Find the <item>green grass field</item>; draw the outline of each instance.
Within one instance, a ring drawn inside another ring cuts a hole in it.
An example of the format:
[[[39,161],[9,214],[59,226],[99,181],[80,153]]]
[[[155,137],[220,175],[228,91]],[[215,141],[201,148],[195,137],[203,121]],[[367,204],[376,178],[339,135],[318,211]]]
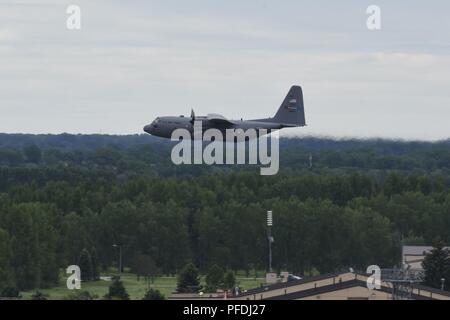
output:
[[[157,277],[152,285],[152,283],[148,284],[142,276],[139,282],[135,274],[127,273],[123,273],[121,279],[131,299],[142,299],[150,285],[151,288],[158,289],[167,299],[176,289],[177,281],[176,277]],[[102,280],[92,282],[83,282],[81,285],[81,290],[85,291],[89,291],[91,295],[95,295],[97,299],[102,299],[104,295],[108,292],[108,288],[111,283],[110,281]],[[48,295],[48,299],[58,300],[63,299],[75,291],[67,289],[66,282],[66,278],[62,278],[59,286],[47,289],[41,289],[40,291]],[[237,282],[240,287],[245,290],[258,287],[264,282],[264,278],[246,278],[243,274],[237,273]],[[30,290],[32,291],[21,292],[22,299],[31,299],[31,297],[36,290]],[[202,278],[202,283],[204,286],[204,278]]]

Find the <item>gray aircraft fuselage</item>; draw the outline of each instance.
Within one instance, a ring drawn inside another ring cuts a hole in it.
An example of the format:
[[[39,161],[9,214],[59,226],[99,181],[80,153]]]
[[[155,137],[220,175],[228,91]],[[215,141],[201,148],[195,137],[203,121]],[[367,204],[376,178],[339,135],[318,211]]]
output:
[[[194,130],[194,123],[190,117],[178,116],[180,117],[168,116],[166,117],[157,117],[151,124],[144,126],[144,131],[155,136],[167,138],[171,138],[173,131],[180,128],[187,129],[192,134]],[[244,131],[250,129],[266,129],[269,131],[278,130],[284,127],[284,126],[278,123],[262,122],[255,120],[229,120],[229,124],[225,125],[221,124],[213,123],[205,117],[196,117],[195,121],[202,121],[202,132],[212,128],[220,130],[224,134],[227,129],[243,129]]]
[[[171,116],[157,117],[152,123],[145,126],[144,131],[152,135],[167,138],[171,138],[173,132],[177,129],[187,129],[191,134],[191,138],[194,131],[194,122],[201,121],[203,132],[212,128],[220,130],[224,135],[227,129],[233,130],[240,129],[245,131],[249,129],[255,129],[258,133],[260,129],[266,129],[268,133],[287,127],[294,127],[305,126],[305,120],[302,90],[300,86],[292,86],[289,92],[274,117],[261,119],[247,120],[230,120],[218,114],[209,114],[206,116],[198,116],[197,118],[192,110],[191,117],[179,116]]]

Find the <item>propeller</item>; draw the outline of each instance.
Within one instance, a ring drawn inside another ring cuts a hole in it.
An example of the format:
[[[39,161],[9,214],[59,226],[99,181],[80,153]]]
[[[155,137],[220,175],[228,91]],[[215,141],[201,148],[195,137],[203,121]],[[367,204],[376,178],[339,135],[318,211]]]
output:
[[[191,123],[194,123],[195,119],[195,114],[193,109],[191,109]]]

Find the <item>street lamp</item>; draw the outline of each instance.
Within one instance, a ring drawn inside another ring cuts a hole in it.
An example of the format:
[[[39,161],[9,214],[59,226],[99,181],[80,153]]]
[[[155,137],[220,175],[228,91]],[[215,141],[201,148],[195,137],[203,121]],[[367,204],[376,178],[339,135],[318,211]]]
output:
[[[119,248],[119,275],[121,275],[122,269],[122,246],[118,244],[113,244],[112,246],[115,248]]]
[[[268,231],[269,251],[269,272],[272,272],[272,244],[274,241],[274,239],[272,235],[271,234],[271,228],[273,225],[273,220],[272,211],[267,211],[267,223]]]

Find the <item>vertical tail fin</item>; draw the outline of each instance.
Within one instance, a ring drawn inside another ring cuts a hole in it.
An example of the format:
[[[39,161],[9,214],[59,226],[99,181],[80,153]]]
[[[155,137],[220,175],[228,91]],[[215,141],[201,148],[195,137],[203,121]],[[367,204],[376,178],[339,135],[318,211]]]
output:
[[[291,126],[305,126],[305,114],[304,109],[302,88],[299,86],[292,86],[280,107],[272,120],[284,125]]]

